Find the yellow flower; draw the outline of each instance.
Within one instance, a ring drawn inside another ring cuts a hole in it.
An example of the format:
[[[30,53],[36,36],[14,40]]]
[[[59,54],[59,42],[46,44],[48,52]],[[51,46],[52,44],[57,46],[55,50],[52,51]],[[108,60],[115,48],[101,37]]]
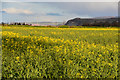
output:
[[[19,60],[19,57],[16,57],[16,60]]]
[[[69,60],[69,65],[73,63],[73,61],[71,60]]]
[[[65,60],[64,58],[63,60]]]
[[[110,63],[107,64],[110,66],[112,66],[112,64]]]
[[[77,73],[76,76],[80,76],[80,73]]]
[[[81,76],[82,79],[84,76]]]
[[[83,71],[86,71],[86,69],[83,69]]]
[[[103,55],[99,54],[99,58],[100,57]]]
[[[57,49],[56,52],[59,52],[59,49]]]

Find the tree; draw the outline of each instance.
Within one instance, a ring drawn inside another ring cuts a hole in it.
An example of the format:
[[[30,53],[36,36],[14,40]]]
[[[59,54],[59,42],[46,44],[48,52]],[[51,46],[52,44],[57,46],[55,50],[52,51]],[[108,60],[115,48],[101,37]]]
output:
[[[5,24],[6,23],[2,22],[2,26],[5,26]]]

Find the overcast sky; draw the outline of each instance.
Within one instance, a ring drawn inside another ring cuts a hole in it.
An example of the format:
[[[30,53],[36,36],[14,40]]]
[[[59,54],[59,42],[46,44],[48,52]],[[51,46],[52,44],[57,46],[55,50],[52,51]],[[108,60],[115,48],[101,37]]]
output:
[[[3,2],[118,2],[120,0],[0,0]]]
[[[106,1],[106,2],[88,2],[82,2],[71,2],[73,1],[69,2],[40,2],[40,0],[35,0],[32,2],[34,0],[25,0],[27,2],[23,2],[24,0],[6,0],[2,1],[2,8],[0,12],[1,15],[2,13],[2,21],[7,22],[15,22],[13,21],[22,22],[37,22],[35,21],[44,22],[61,22],[66,21],[70,19],[77,18],[75,17],[84,18],[100,17],[105,16],[118,16],[118,0],[111,0],[111,2],[107,2],[107,0]],[[50,0],[45,0],[48,1]]]

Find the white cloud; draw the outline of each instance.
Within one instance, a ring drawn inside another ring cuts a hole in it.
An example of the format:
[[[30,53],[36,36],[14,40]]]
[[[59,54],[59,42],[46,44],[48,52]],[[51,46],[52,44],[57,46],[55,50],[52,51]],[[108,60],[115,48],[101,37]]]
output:
[[[5,13],[16,14],[32,14],[32,12],[28,10],[21,9],[11,8],[5,8],[7,9],[3,9],[1,10],[7,12]]]

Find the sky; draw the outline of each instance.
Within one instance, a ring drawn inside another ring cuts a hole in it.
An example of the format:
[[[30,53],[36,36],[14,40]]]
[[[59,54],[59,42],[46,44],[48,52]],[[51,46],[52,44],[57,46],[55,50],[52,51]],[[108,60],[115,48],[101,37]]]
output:
[[[50,0],[43,0],[47,2],[44,2],[43,2],[39,0],[25,0],[25,3],[24,0],[4,0],[0,5],[3,5],[1,6],[0,7],[1,11],[0,12],[0,16],[0,21],[5,22],[65,22],[70,19],[77,18],[92,18],[96,17],[111,16],[118,16],[118,4],[117,0],[111,0],[111,2],[107,2],[109,1],[107,0],[103,2],[102,1],[100,2],[89,2],[85,1],[87,2],[81,2],[77,2],[77,0],[73,2],[69,0],[69,2],[66,0],[66,2],[57,2],[59,0],[56,0],[56,2],[52,2],[48,2]]]
[[[118,2],[120,0],[0,0],[3,2]]]

